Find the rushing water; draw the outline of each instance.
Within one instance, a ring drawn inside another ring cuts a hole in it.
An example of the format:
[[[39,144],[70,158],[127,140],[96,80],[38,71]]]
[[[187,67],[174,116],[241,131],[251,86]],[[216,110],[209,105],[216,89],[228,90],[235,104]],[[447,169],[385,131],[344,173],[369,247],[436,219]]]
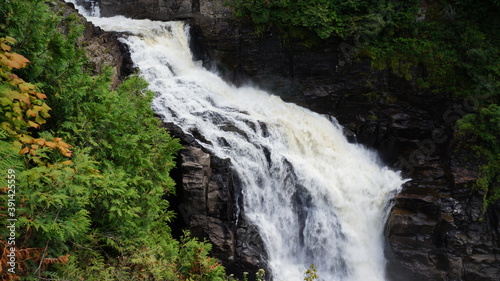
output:
[[[403,181],[398,174],[380,165],[375,154],[359,145],[348,143],[339,125],[325,117],[293,104],[283,102],[280,98],[252,87],[235,88],[193,61],[189,46],[188,30],[182,22],[158,22],[146,20],[133,20],[122,17],[104,18],[88,18],[105,30],[126,32],[122,40],[130,47],[132,60],[157,96],[153,103],[153,109],[166,121],[178,124],[186,133],[195,132],[204,136],[203,145],[221,158],[229,158],[241,182],[245,214],[249,220],[257,226],[266,246],[274,280],[298,281],[303,280],[306,269],[313,263],[318,270],[319,280],[330,281],[370,281],[385,280],[385,259],[383,253],[383,230],[387,213],[388,200],[400,187]]]

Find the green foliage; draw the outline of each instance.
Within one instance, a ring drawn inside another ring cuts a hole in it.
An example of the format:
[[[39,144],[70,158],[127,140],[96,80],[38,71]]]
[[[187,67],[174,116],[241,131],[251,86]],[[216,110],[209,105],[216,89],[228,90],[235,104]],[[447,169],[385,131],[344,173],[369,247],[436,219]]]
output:
[[[171,138],[165,130],[160,128],[159,122],[153,115],[150,105],[153,93],[145,90],[146,82],[135,76],[128,79],[115,91],[105,90],[104,94],[95,92],[97,88],[93,84],[106,85],[109,89],[109,83],[98,77],[95,81],[89,81],[90,85],[81,87],[89,91],[61,97],[59,103],[67,105],[63,110],[68,113],[62,121],[62,133],[78,145],[90,148],[90,153],[100,163],[99,168],[102,175],[101,182],[95,190],[92,214],[96,216],[97,224],[105,233],[141,237],[149,231],[150,224],[163,223],[169,220],[172,214],[164,211],[168,206],[168,202],[160,197],[169,192],[172,192],[174,183],[167,172],[174,166],[174,154],[180,147],[177,141]],[[67,108],[73,108],[70,116]],[[129,206],[126,210],[121,206]],[[79,106],[83,101],[85,106]]]
[[[82,26],[78,24],[78,17],[59,12],[59,2],[50,3],[51,9],[45,0],[19,1],[0,0],[0,37],[0,110],[0,153],[2,170],[15,169],[17,178],[17,248],[23,259],[18,271],[27,280],[49,279],[96,280],[225,280],[225,269],[208,255],[211,245],[185,236],[179,241],[173,238],[167,224],[173,215],[163,197],[174,190],[174,183],[168,174],[174,165],[174,155],[181,145],[163,129],[149,106],[154,94],[146,90],[146,82],[136,76],[131,77],[115,90],[110,91],[110,70],[94,76],[88,67],[83,50],[79,47],[77,38],[81,36]],[[11,36],[17,37],[16,53],[10,51],[14,40]],[[6,228],[2,225],[0,237],[7,237]],[[2,183],[2,198],[6,189]],[[3,214],[6,210],[0,207]]]
[[[250,1],[236,0],[232,3],[235,11],[235,15],[239,17],[250,15],[252,21],[258,25],[264,30],[266,25],[274,24],[283,29],[294,28],[309,30],[314,32],[318,36],[323,39],[327,38],[334,32],[338,34],[343,33],[344,29],[343,19],[337,15],[334,3],[330,1],[319,0],[315,1],[278,1],[262,0]]]
[[[370,32],[373,28],[373,22],[383,26],[390,25],[392,15],[401,16],[400,10],[404,7],[412,7],[415,11],[417,1],[411,1],[403,3],[399,1],[391,1],[375,0],[369,1],[353,0],[347,1],[333,0],[299,0],[295,1],[287,0],[255,0],[251,1],[239,0],[232,0],[230,3],[236,17],[241,18],[249,17],[257,26],[260,31],[266,30],[269,26],[276,26],[286,33],[301,37],[308,37],[312,36],[322,39],[326,39],[332,36],[337,36],[345,38],[363,30]]]
[[[307,270],[305,274],[306,275],[304,279],[304,281],[312,281],[318,279],[317,270],[313,263],[308,270],[307,268]]]
[[[476,183],[477,187],[485,191],[485,207],[494,202],[500,199],[500,146],[499,148],[500,138],[499,134],[500,126],[500,107],[496,104],[490,104],[489,106],[480,108],[477,113],[466,115],[463,119],[459,120],[460,129],[465,132],[474,134],[478,139],[473,147],[478,155],[479,162],[485,163],[480,166],[479,179]]]
[[[264,281],[265,275],[265,270],[263,269],[259,269],[256,274],[256,281]]]
[[[62,76],[79,73],[85,59],[84,51],[74,47],[78,37],[82,32],[84,26],[76,24],[78,19],[75,15],[67,16],[59,16],[50,10],[47,0],[18,1],[0,0],[0,14],[2,18],[0,25],[0,36],[10,35],[19,41],[18,47],[19,53],[28,58],[31,62],[30,66],[24,71],[20,72],[25,79],[43,85],[46,94],[50,95],[57,92],[60,86],[64,85],[61,81]],[[65,5],[56,1],[57,5]]]
[[[212,247],[207,244],[204,245],[199,243],[196,239],[189,238],[189,233],[185,232],[184,236],[181,239],[181,244],[178,262],[180,270],[178,274],[181,280],[206,281],[210,280],[217,281],[222,281],[226,279],[225,273],[222,267],[212,259],[207,257],[208,253]]]

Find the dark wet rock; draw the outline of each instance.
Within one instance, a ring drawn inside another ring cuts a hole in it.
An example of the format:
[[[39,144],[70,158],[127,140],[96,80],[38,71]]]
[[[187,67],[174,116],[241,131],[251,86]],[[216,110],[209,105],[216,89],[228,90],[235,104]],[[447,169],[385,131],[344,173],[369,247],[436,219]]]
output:
[[[89,60],[88,68],[96,74],[101,73],[105,68],[110,67],[112,72],[112,87],[115,88],[122,82],[125,77],[133,73],[133,64],[130,57],[129,51],[127,46],[118,40],[119,37],[117,33],[111,32],[107,32],[87,21],[84,17],[80,15],[80,21],[84,28],[83,37],[79,38],[80,45],[83,47]],[[72,3],[61,3],[64,8],[66,14],[72,13],[76,13],[77,11]]]
[[[175,136],[179,138],[184,147],[180,152],[176,180],[178,187],[175,203],[182,218],[180,225],[186,226],[193,235],[201,239],[207,239],[213,246],[211,254],[222,262],[230,272],[240,276],[242,272],[255,272],[260,269],[267,269],[265,262],[266,258],[266,252],[261,238],[255,226],[248,222],[243,213],[242,201],[236,199],[241,197],[237,178],[232,169],[229,159],[221,159],[210,153],[199,144],[193,136],[186,134],[177,126],[171,123],[163,123],[165,127]]]
[[[172,20],[175,16],[176,18],[187,17],[191,12],[195,1],[185,0],[138,0],[100,0],[100,4],[101,16],[106,17],[117,15],[125,15],[132,18],[143,19],[147,18],[154,20]]]

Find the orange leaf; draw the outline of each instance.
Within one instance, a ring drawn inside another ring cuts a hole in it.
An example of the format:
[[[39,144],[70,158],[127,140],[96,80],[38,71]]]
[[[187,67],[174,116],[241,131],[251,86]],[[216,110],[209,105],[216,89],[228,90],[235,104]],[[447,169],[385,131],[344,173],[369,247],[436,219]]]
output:
[[[21,79],[16,75],[11,73],[8,75],[8,79],[12,80],[17,79]]]
[[[34,94],[40,99],[45,99],[48,97],[44,94],[42,93],[38,93],[38,92]]]
[[[70,150],[66,149],[65,150],[61,150],[61,154],[63,154],[65,156],[70,157],[72,156],[72,152]]]
[[[38,113],[37,112],[32,110],[33,109],[29,109],[26,111],[26,115],[30,117],[37,117],[38,115]]]
[[[1,43],[0,46],[3,50],[8,52],[9,51],[11,50],[11,46],[8,45],[4,43]]]
[[[17,93],[17,91],[14,95],[13,99],[18,99],[20,101],[24,102],[29,105],[30,104],[31,104],[29,97],[26,93]]]
[[[22,83],[24,84],[19,84],[18,87],[19,87],[21,91],[26,92],[28,92],[34,89],[35,87],[36,86],[28,83]]]
[[[20,150],[19,154],[25,154],[29,152],[29,148],[28,147],[24,147],[24,148]]]
[[[35,143],[42,146],[46,143],[46,140],[44,138],[40,138],[38,139],[34,139],[34,143]]]
[[[54,148],[58,145],[56,143],[48,141],[45,142],[45,146],[46,146],[50,148]]]
[[[36,144],[32,144],[31,147],[33,150],[39,149],[40,146]]]
[[[18,69],[22,68],[20,63],[10,60],[6,59],[8,60],[3,60],[1,61],[7,65],[7,66]]]
[[[14,68],[19,69],[25,67],[29,61],[28,59],[21,55],[16,53],[8,53],[7,55],[10,59],[8,65]]]
[[[58,145],[57,147],[61,153],[62,154],[65,156],[70,157],[72,156],[72,152],[67,148],[69,145],[65,146]]]

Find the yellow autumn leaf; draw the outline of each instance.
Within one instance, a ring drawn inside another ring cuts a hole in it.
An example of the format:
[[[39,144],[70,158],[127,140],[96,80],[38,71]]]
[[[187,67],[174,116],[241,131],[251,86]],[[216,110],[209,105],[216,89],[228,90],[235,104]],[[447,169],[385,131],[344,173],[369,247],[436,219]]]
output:
[[[33,137],[25,134],[23,134],[23,135],[19,137],[19,140],[24,143],[32,143],[34,139]]]
[[[44,146],[42,145],[46,144],[46,140],[43,138],[37,138],[39,139],[34,139],[33,142],[39,145]]]
[[[8,64],[8,65],[14,68],[19,69],[26,67],[26,66],[28,63],[30,61],[23,56],[19,54],[15,53],[8,53],[6,54],[9,59]]]
[[[13,92],[13,99],[16,99],[25,103],[29,105],[31,104],[31,102],[29,98],[28,94],[25,93]]]
[[[71,160],[67,160],[59,163],[62,163],[60,164],[66,165],[70,165],[74,162]]]
[[[59,151],[60,149],[61,154],[65,156],[70,157],[72,156],[72,152],[68,149],[61,149],[60,147]]]
[[[23,79],[19,78],[16,78],[12,79],[9,83],[13,86],[18,86],[20,84],[26,82]]]
[[[41,116],[44,118],[49,118],[50,116],[50,115],[47,110],[44,110],[40,111]]]
[[[13,142],[13,146],[18,148],[22,148],[23,144],[20,142],[16,140],[16,141]]]
[[[27,122],[29,126],[35,128],[39,128],[40,126],[40,125],[32,121],[29,121]]]
[[[7,65],[7,63],[8,59],[6,55],[2,54],[0,54],[0,63],[3,65]]]
[[[47,121],[43,118],[39,116],[36,116],[35,121],[39,124],[45,124],[46,122]]]
[[[16,42],[18,41],[14,38],[10,36],[6,36],[5,39],[7,42],[7,43],[12,44],[18,43]]]
[[[18,79],[23,80],[21,79],[15,74],[11,73],[10,72],[7,76],[9,80],[10,80]]]
[[[7,52],[11,50],[11,46],[8,45],[4,43],[1,43],[0,46],[2,49],[2,50],[7,51]]]
[[[35,111],[31,109],[29,109],[26,111],[26,115],[30,117],[34,117],[38,116],[38,113]]]
[[[46,146],[52,149],[58,146],[57,145],[55,142],[46,141],[45,143],[45,147]]]
[[[27,83],[23,83],[18,85],[19,89],[24,92],[28,92],[34,89],[35,87],[35,85]]]

